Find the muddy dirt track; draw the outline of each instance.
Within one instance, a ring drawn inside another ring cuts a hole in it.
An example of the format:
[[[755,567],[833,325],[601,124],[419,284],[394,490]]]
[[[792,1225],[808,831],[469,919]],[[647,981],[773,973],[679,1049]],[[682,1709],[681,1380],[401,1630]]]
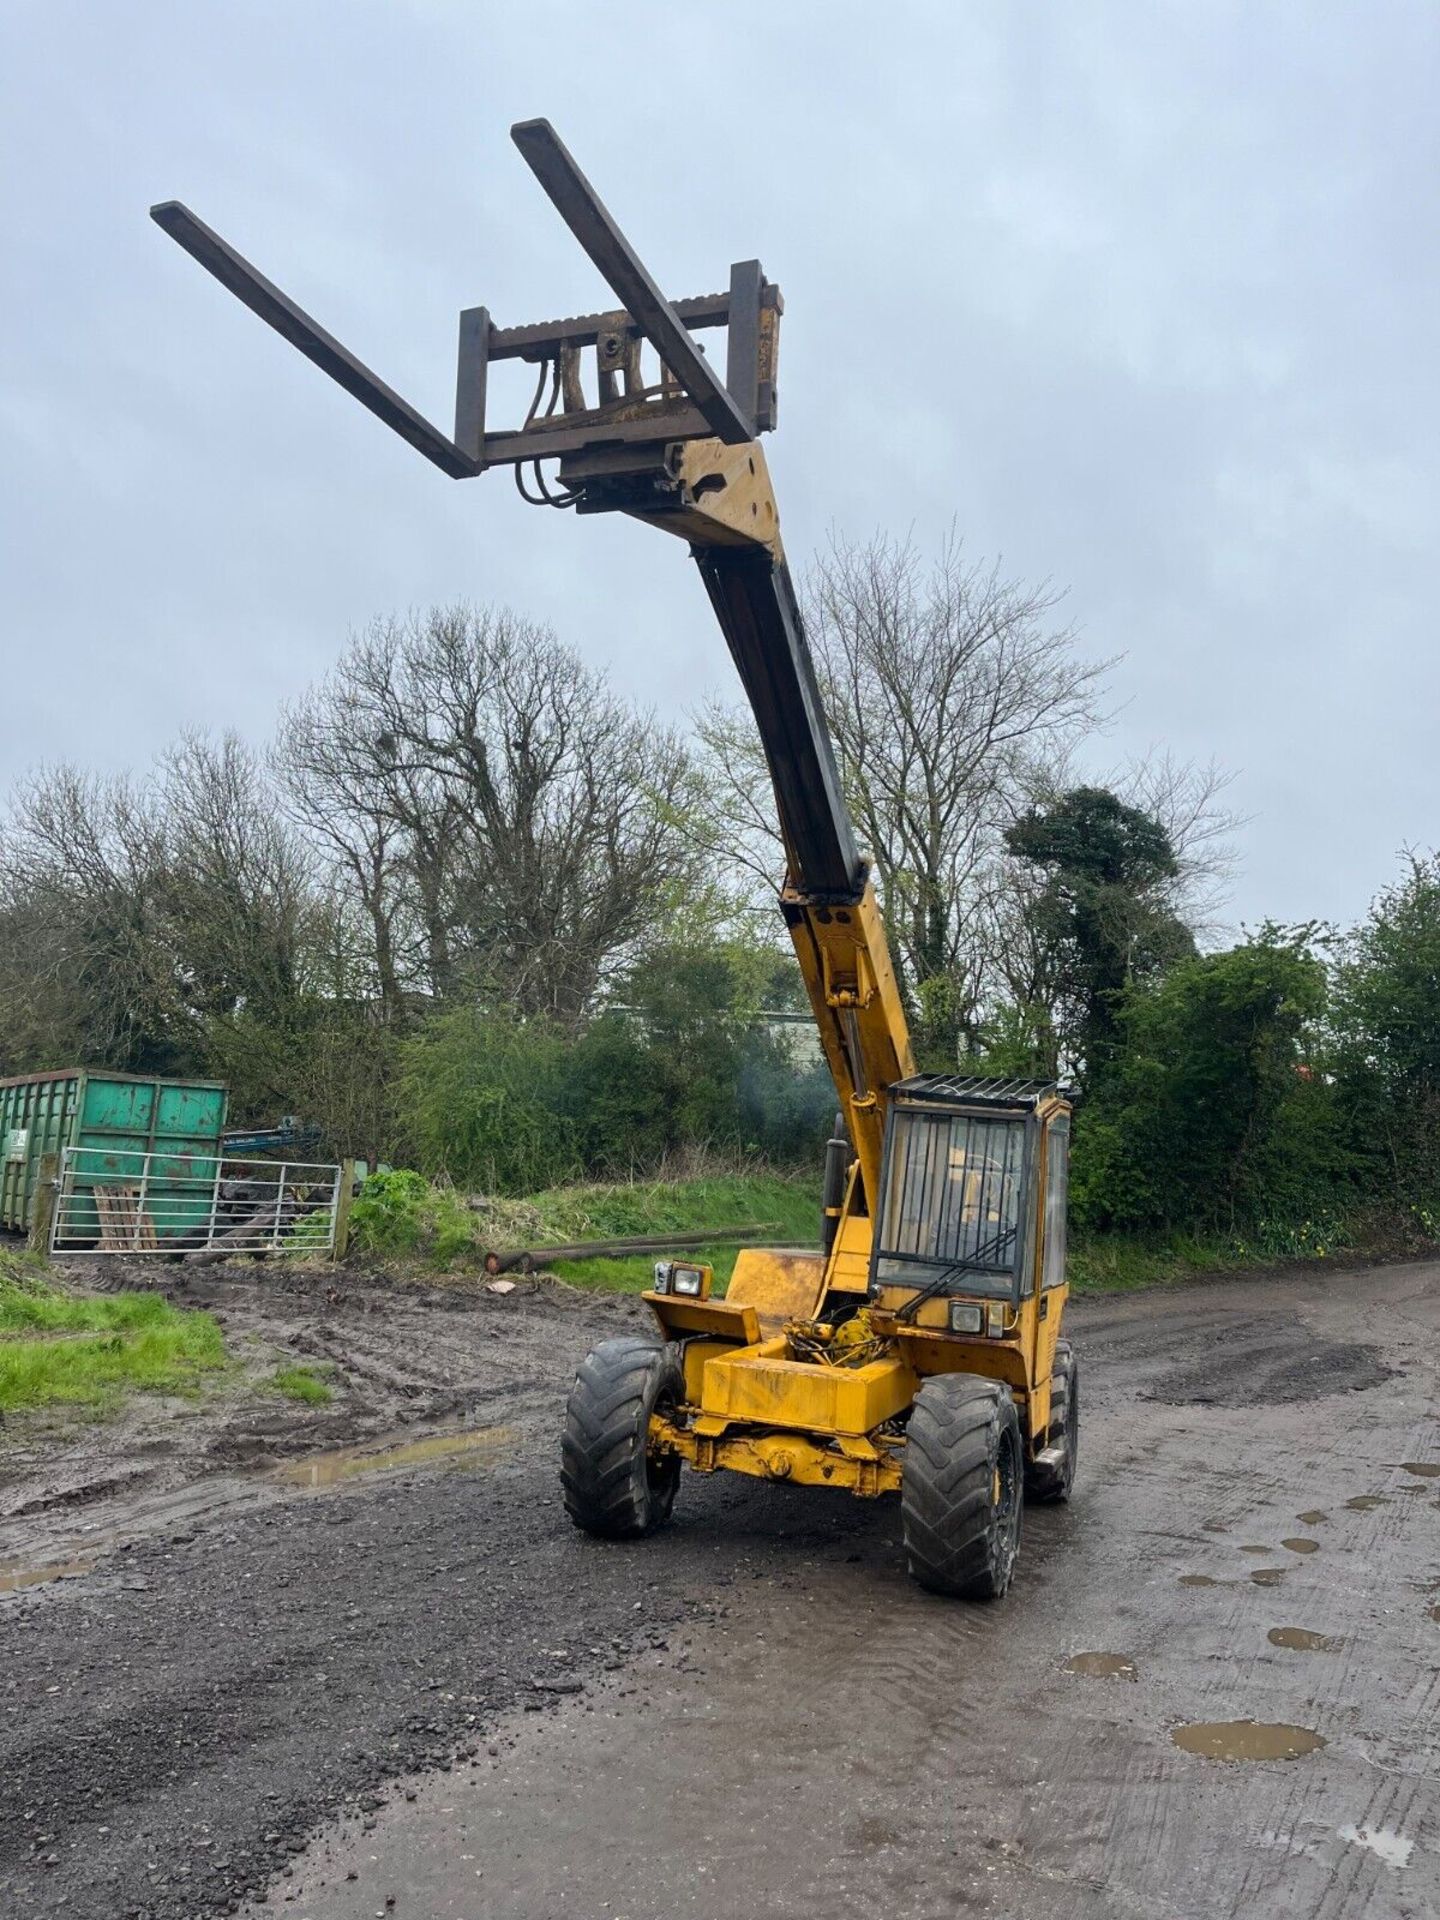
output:
[[[1440,1472],[1440,1267],[1244,1280],[1071,1306],[1085,1375],[1084,1456],[1073,1505],[1030,1514],[1015,1589],[997,1608],[965,1608],[919,1594],[903,1574],[896,1507],[743,1482],[686,1478],[672,1528],[638,1547],[602,1547],[572,1534],[555,1497],[556,1409],[579,1349],[626,1324],[635,1306],[546,1290],[446,1307],[357,1296],[290,1303],[290,1336],[346,1346],[346,1315],[376,1323],[368,1415],[343,1396],[336,1427],[409,1409],[408,1443],[469,1424],[480,1441],[367,1472],[279,1458],[303,1443],[292,1427],[239,1444],[248,1414],[213,1427],[205,1476],[180,1441],[143,1483],[37,1508],[38,1460],[0,1480],[0,1559],[74,1557],[78,1574],[0,1600],[0,1914],[168,1920],[184,1915],[548,1917],[1009,1915],[1194,1920],[1227,1915],[1419,1920],[1440,1910]],[[269,1311],[232,1286],[232,1330]]]

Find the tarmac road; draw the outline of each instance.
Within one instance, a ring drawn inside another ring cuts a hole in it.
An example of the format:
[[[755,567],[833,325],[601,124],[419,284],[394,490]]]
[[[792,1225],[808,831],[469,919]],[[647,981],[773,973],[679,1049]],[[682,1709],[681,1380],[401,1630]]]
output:
[[[1421,1920],[1440,1909],[1440,1267],[1412,1266],[1216,1283],[1071,1305],[1085,1388],[1081,1474],[1071,1507],[1030,1512],[1015,1588],[997,1607],[966,1607],[925,1597],[904,1576],[895,1503],[687,1477],[672,1528],[637,1547],[603,1547],[572,1534],[557,1507],[553,1423],[533,1399],[487,1409],[497,1430],[475,1451],[310,1493],[237,1494],[74,1582],[13,1597],[0,1616],[0,1912],[161,1919],[227,1911],[254,1888],[247,1915],[495,1920],[850,1915],[905,1920],[973,1913],[1090,1920],[1281,1916]]]

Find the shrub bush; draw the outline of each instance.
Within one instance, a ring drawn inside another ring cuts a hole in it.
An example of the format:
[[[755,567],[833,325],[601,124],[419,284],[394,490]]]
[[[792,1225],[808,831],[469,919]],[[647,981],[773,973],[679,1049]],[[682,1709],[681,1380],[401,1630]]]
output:
[[[1301,940],[1268,929],[1258,938],[1225,952],[1184,961],[1154,985],[1128,991],[1120,1012],[1120,1046],[1111,1070],[1078,1116],[1072,1194],[1076,1219],[1090,1228],[1147,1228],[1189,1224],[1209,1228],[1310,1217],[1333,1205],[1346,1180],[1329,1083],[1306,1056],[1325,1003],[1325,970]]]

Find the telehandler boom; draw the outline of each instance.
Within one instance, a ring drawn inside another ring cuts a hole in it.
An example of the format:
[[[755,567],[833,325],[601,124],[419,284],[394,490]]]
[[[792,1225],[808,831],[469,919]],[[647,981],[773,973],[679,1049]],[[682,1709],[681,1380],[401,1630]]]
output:
[[[640,1537],[669,1516],[683,1463],[872,1496],[898,1490],[909,1569],[931,1591],[984,1600],[1006,1591],[1018,1552],[1023,1498],[1066,1499],[1075,1469],[1079,1405],[1077,1363],[1064,1339],[1066,1177],[1070,1108],[1055,1085],[915,1071],[904,1010],[866,861],[856,846],[782,541],[760,435],[776,426],[780,293],[754,260],[733,265],[726,293],[668,301],[547,121],[513,127],[513,141],[619,302],[612,311],[502,330],[482,307],[461,313],[454,437],[430,423],[177,201],[152,208],[152,217],[238,297],[450,477],[464,478],[507,464],[526,499],[583,513],[621,511],[688,542],[752,708],[774,787],[789,872],[780,902],[839,1098],[841,1124],[827,1151],[820,1251],[742,1249],[724,1299],[711,1297],[710,1269],[678,1260],[659,1261],[650,1302],[659,1336],[602,1342],[580,1365],[566,1409],[561,1472],[566,1507],[578,1527],[603,1538]],[[533,401],[519,429],[494,429],[487,419],[487,374],[508,358],[537,368]],[[695,335],[724,328],[727,352],[723,382]]]

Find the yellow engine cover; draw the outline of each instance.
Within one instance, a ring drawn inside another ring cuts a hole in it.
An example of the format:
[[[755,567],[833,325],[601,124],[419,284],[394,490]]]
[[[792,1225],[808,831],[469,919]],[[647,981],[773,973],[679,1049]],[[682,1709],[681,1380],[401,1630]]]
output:
[[[755,1424],[845,1436],[864,1436],[908,1407],[916,1390],[916,1375],[904,1360],[894,1355],[851,1369],[788,1360],[786,1340],[778,1338],[714,1357],[705,1363],[700,1414],[695,1424],[697,1433],[715,1435],[734,1423]]]

